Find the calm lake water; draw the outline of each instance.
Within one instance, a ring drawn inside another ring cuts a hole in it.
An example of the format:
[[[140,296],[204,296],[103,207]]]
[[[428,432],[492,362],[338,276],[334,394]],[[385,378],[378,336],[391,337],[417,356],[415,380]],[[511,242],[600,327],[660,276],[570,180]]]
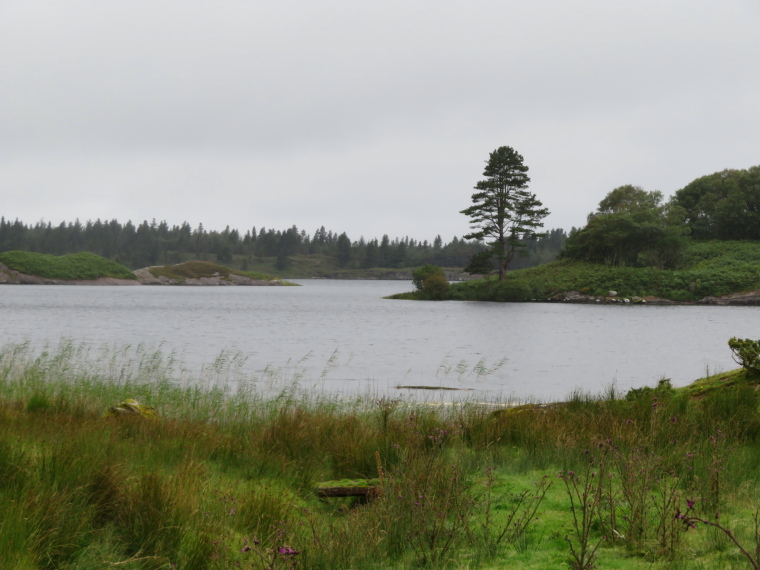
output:
[[[264,386],[297,382],[304,388],[344,393],[403,394],[430,399],[431,392],[396,388],[413,385],[474,389],[469,392],[447,393],[446,398],[490,399],[505,398],[548,400],[566,398],[575,388],[597,393],[614,383],[619,390],[655,384],[662,377],[671,378],[675,385],[683,385],[706,374],[736,368],[726,342],[731,336],[760,338],[760,307],[676,307],[389,301],[382,296],[413,289],[410,282],[308,280],[299,287],[190,287],[0,286],[0,345],[29,341],[35,349],[57,345],[63,338],[92,347],[144,347],[174,356],[187,377],[201,377],[210,370],[227,370],[226,381],[257,379]]]

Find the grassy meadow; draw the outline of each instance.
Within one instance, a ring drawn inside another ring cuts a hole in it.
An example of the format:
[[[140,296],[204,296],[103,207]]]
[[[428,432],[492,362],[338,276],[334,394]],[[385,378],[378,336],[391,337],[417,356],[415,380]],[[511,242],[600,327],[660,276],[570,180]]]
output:
[[[152,569],[305,568],[309,569],[440,568],[751,568],[758,563],[757,499],[760,480],[760,402],[754,378],[741,371],[719,374],[678,390],[665,381],[627,393],[570,394],[566,402],[517,406],[471,402],[442,406],[366,396],[348,400],[300,392],[283,377],[278,392],[264,391],[265,376],[236,383],[234,388],[217,381],[219,370],[235,364],[223,357],[200,378],[189,378],[176,370],[172,356],[138,347],[96,351],[65,342],[39,353],[25,343],[0,348],[0,558],[8,569]],[[377,484],[370,498],[318,498],[316,486],[373,478]],[[132,398],[156,414],[110,413],[110,408]]]

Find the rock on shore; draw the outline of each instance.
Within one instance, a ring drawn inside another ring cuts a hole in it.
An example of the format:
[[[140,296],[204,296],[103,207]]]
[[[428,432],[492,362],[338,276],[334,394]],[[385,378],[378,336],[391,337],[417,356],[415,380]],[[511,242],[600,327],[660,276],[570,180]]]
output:
[[[660,305],[709,305],[732,306],[760,306],[760,290],[750,291],[751,292],[736,293],[718,297],[706,297],[697,301],[680,302],[652,296],[644,297],[620,297],[616,295],[600,296],[587,295],[576,291],[569,291],[555,295],[548,300],[554,302],[584,304],[637,304]]]

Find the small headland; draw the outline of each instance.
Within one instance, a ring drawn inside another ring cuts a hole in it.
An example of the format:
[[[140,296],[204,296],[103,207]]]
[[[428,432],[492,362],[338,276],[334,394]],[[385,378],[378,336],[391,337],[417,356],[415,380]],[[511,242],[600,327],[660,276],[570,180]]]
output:
[[[500,282],[496,276],[488,276],[452,284],[432,295],[423,289],[390,297],[395,299],[492,301],[499,302],[543,302],[641,305],[645,304],[752,305],[760,305],[760,242],[754,241],[715,241],[689,242],[675,270],[648,266],[615,265],[572,259],[564,259],[530,268],[508,272],[504,281]]]

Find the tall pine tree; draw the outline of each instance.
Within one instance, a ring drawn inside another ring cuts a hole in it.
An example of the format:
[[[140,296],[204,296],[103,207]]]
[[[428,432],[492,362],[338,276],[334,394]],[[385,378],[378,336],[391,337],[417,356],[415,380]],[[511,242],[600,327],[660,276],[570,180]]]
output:
[[[504,281],[509,264],[518,249],[525,246],[525,240],[543,236],[535,230],[543,226],[542,219],[550,213],[535,196],[527,190],[530,179],[527,174],[528,168],[523,162],[523,157],[509,146],[502,146],[491,153],[483,174],[486,178],[478,182],[475,187],[476,192],[472,196],[472,205],[460,212],[470,217],[471,233],[463,236],[467,239],[485,240],[489,243],[491,255],[498,259],[499,271],[499,281]]]

